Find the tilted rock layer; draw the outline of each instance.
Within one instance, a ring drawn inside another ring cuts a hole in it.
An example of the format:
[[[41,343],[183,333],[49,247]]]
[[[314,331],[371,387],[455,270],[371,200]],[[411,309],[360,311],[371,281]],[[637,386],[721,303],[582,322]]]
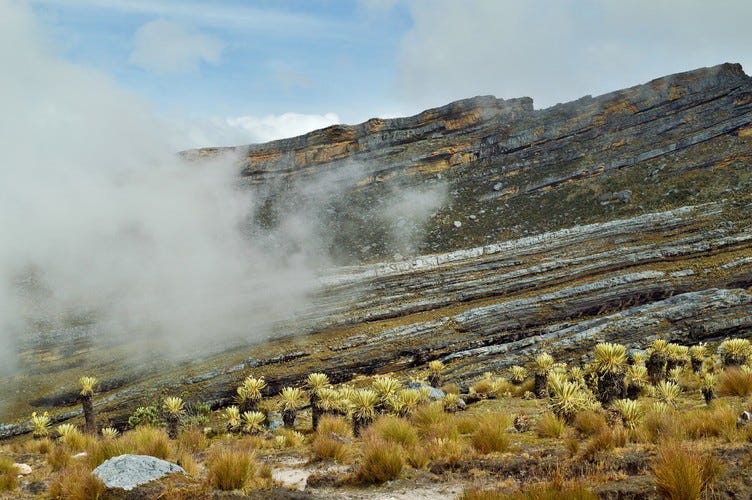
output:
[[[470,98],[408,118],[373,120],[354,126],[334,126],[292,139],[235,148],[243,183],[263,199],[262,224],[277,225],[302,185],[331,182],[344,185],[319,216],[332,238],[325,243],[342,266],[321,278],[322,287],[307,309],[278,329],[286,335],[258,346],[246,346],[181,365],[158,364],[134,371],[120,365],[117,345],[107,350],[81,340],[96,329],[71,330],[62,336],[40,335],[25,346],[28,390],[0,395],[8,410],[0,415],[5,421],[36,408],[57,408],[56,420],[77,415],[75,381],[83,367],[70,361],[94,348],[99,366],[108,367],[97,408],[118,423],[134,406],[152,403],[157,389],[183,396],[191,402],[229,403],[238,382],[247,374],[266,375],[270,394],[284,385],[299,383],[311,370],[324,371],[339,383],[358,373],[416,370],[434,358],[446,362],[448,380],[465,383],[487,371],[525,362],[542,348],[568,360],[578,360],[598,341],[616,341],[643,348],[656,335],[686,344],[752,334],[752,168],[752,81],[738,65],[726,64],[661,78],[636,87],[534,111],[531,99]],[[410,246],[387,236],[394,221],[380,217],[399,188],[441,189],[447,196],[412,233]],[[212,157],[228,150],[215,148],[182,153],[191,158]],[[0,435],[12,435],[26,428],[0,425]],[[44,358],[43,370],[33,364]]]

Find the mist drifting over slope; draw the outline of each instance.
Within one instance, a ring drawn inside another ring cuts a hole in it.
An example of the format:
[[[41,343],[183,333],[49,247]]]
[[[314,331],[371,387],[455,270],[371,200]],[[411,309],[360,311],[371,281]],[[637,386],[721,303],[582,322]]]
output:
[[[82,322],[96,321],[108,338],[125,338],[153,354],[188,354],[205,347],[266,338],[276,320],[293,318],[308,305],[307,297],[319,287],[315,272],[330,263],[326,250],[332,239],[321,217],[338,191],[352,186],[359,178],[357,164],[305,187],[301,185],[274,228],[256,226],[257,195],[238,187],[236,158],[227,157],[210,162],[188,163],[174,154],[182,146],[174,128],[156,118],[145,103],[124,91],[102,73],[61,60],[47,47],[30,11],[12,2],[0,0],[0,108],[0,226],[2,233],[0,253],[0,361],[5,367],[15,364],[17,342],[36,330],[55,330]],[[396,192],[391,198],[405,205],[392,214],[416,229],[441,203],[446,191],[440,186],[436,191]],[[404,223],[395,226],[394,236],[405,246],[411,246],[405,233]],[[406,207],[415,194],[419,209]]]

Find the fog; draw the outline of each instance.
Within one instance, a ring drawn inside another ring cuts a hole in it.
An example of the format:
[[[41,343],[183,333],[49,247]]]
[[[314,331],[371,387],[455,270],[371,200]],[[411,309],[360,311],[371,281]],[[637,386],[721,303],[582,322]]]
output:
[[[203,163],[183,163],[176,154],[182,141],[171,126],[155,117],[149,107],[101,73],[64,61],[47,45],[30,12],[16,4],[0,1],[0,131],[0,342],[0,363],[13,367],[17,344],[34,330],[59,328],[95,319],[108,336],[128,339],[131,343],[148,342],[150,354],[181,355],[226,342],[261,340],[272,334],[273,322],[295,316],[318,286],[317,273],[330,264],[320,226],[311,207],[350,186],[357,178],[357,165],[309,187],[309,204],[290,206],[272,230],[253,225],[258,200],[250,191],[238,188],[236,158],[226,157]],[[425,218],[427,202],[415,216]]]

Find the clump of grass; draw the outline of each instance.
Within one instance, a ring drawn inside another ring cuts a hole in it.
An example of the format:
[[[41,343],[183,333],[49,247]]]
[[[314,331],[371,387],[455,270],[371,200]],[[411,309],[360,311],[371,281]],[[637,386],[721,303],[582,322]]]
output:
[[[253,489],[255,476],[259,471],[259,466],[252,451],[238,447],[232,449],[223,447],[211,450],[207,457],[206,463],[207,471],[207,481],[211,487],[224,491]]]
[[[312,443],[312,447],[314,458],[321,460],[331,459],[343,464],[348,461],[352,454],[352,430],[350,424],[342,417],[330,415],[323,415],[319,421],[315,436]]]
[[[469,449],[466,443],[456,438],[433,438],[428,443],[426,449],[431,461],[440,461],[449,466],[453,466],[467,459]]]
[[[383,482],[396,479],[400,476],[404,465],[401,448],[396,444],[377,439],[372,439],[364,441],[363,448],[363,456],[356,474],[358,482],[367,484]]]
[[[443,408],[443,404],[439,401],[431,404],[418,407],[412,416],[412,422],[421,437],[429,439],[432,438],[446,438],[455,439],[459,434],[454,416],[445,412]]]
[[[375,420],[370,428],[374,434],[384,441],[397,444],[405,448],[409,448],[417,443],[419,438],[417,431],[407,419],[389,415],[384,415]]]
[[[65,447],[61,446],[54,446],[51,451],[47,454],[46,459],[47,463],[51,466],[53,471],[58,471],[66,467],[70,464],[71,460],[71,456],[69,451]]]
[[[87,456],[87,460],[91,469],[95,468],[108,459],[125,453],[124,448],[120,442],[112,440],[108,441],[102,441],[92,440],[86,449]]]
[[[616,445],[612,431],[610,428],[607,427],[602,429],[587,440],[584,445],[580,453],[582,459],[592,461],[598,454],[612,450]]]
[[[59,435],[59,441],[65,445],[70,451],[82,451],[87,445],[87,438],[79,431],[77,427],[69,423],[63,423],[56,427],[57,434]]]
[[[16,489],[17,485],[17,472],[12,459],[5,457],[0,457],[0,491],[12,491]]]
[[[536,432],[539,438],[558,438],[562,436],[566,429],[566,423],[557,417],[552,413],[546,413],[540,418],[536,424]]]
[[[185,429],[180,433],[178,441],[180,446],[181,447],[193,453],[198,453],[204,451],[208,448],[209,443],[204,433],[199,428],[192,426]]]
[[[591,436],[601,431],[602,429],[607,428],[607,423],[605,418],[602,414],[592,410],[584,410],[577,414],[573,422],[574,428],[581,434],[585,436]]]
[[[87,500],[100,498],[104,495],[105,489],[104,483],[91,473],[84,464],[75,464],[60,470],[53,478],[48,489],[49,498],[65,500]]]
[[[697,450],[684,447],[678,443],[669,441],[661,445],[658,449],[656,458],[651,467],[655,479],[657,491],[665,498],[677,499],[701,498],[702,494],[710,488],[722,471],[722,464],[709,453],[701,453]]]
[[[125,450],[129,450],[133,453],[148,455],[163,459],[167,459],[174,453],[174,448],[172,443],[164,429],[147,426],[140,426],[135,429],[127,433],[119,440]]]
[[[720,396],[737,396],[746,397],[752,394],[752,373],[735,367],[733,368],[725,368],[717,378],[717,391]]]
[[[684,412],[680,415],[681,425],[687,437],[694,439],[714,437],[732,436],[736,429],[737,413],[729,406],[722,404],[718,404],[710,408],[706,408]]]
[[[636,434],[640,441],[656,443],[662,439],[670,439],[681,440],[684,435],[684,430],[681,425],[679,417],[676,411],[670,408],[665,404],[657,402],[644,416],[641,423],[636,430]]]
[[[483,454],[487,454],[493,452],[504,452],[509,448],[510,440],[506,431],[512,421],[507,415],[490,414],[481,417],[476,429],[471,438],[471,443],[474,449]]]

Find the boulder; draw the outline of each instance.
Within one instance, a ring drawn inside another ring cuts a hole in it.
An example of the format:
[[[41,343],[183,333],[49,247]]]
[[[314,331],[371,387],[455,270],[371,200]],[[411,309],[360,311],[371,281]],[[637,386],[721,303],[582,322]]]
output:
[[[170,474],[179,473],[185,474],[184,469],[177,465],[151,456],[141,455],[125,454],[108,459],[92,471],[108,488],[118,488],[129,491],[137,487]]]

